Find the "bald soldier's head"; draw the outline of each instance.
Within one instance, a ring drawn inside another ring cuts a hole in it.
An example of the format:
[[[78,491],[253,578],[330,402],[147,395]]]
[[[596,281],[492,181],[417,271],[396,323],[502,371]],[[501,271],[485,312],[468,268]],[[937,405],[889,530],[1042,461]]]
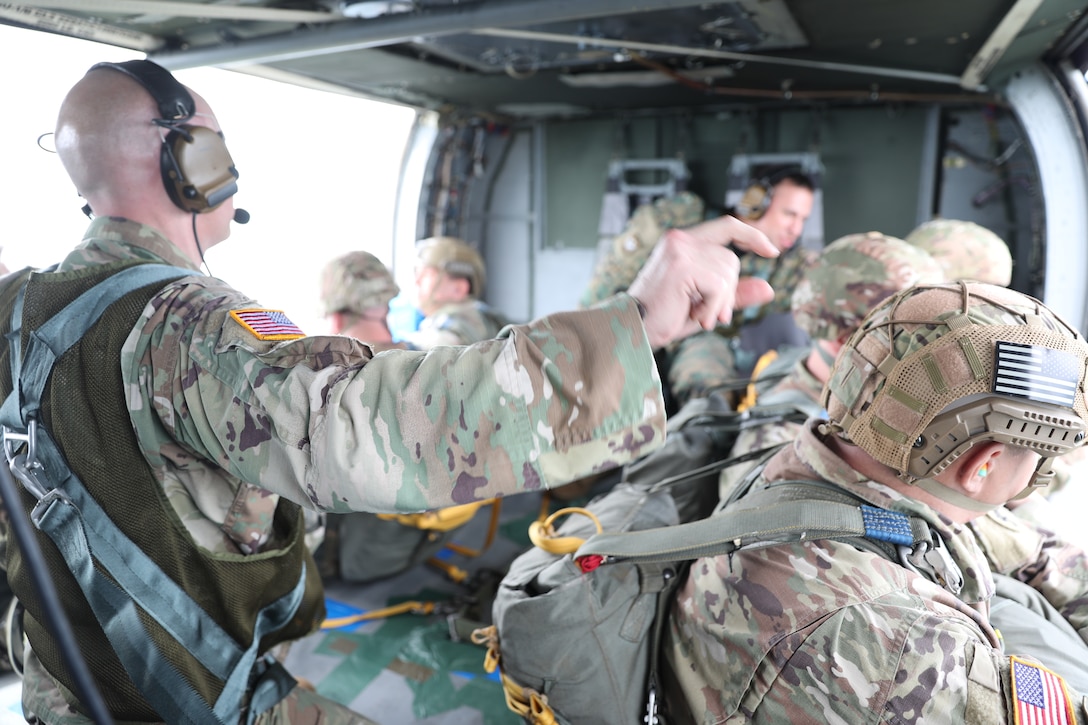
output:
[[[200,247],[194,237],[194,215],[178,207],[171,201],[163,182],[160,164],[161,143],[167,131],[152,122],[160,116],[156,103],[147,89],[125,74],[110,68],[94,68],[74,85],[62,103],[57,122],[55,140],[57,152],[76,189],[97,216],[119,216],[154,227],[170,239],[195,263],[201,262],[201,248],[205,249],[229,237],[233,206],[230,199],[211,211],[195,215],[195,225]],[[190,90],[197,114],[185,122],[219,131],[218,123],[204,99]]]

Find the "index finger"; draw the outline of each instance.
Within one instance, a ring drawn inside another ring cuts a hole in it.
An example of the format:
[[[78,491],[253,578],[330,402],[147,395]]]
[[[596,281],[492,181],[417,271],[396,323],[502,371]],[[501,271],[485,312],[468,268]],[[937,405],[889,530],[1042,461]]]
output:
[[[731,244],[736,247],[766,257],[777,257],[780,253],[764,233],[752,226],[732,216],[724,216],[703,222],[686,230],[690,234],[704,243],[716,243],[724,246]]]

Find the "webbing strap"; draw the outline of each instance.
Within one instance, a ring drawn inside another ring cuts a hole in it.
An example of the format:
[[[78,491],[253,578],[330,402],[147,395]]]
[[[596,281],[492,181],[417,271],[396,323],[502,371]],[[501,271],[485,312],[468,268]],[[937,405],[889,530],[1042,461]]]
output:
[[[271,655],[265,655],[257,664],[257,678],[252,690],[247,719],[247,725],[253,725],[258,715],[270,709],[284,698],[288,692],[296,686],[297,682],[291,674]]]
[[[587,540],[574,554],[575,559],[591,555],[645,563],[677,561],[731,553],[745,547],[830,538],[870,538],[887,541],[883,531],[873,527],[871,515],[868,523],[859,505],[837,501],[808,499],[774,501],[764,506],[727,509],[724,513],[690,523],[632,532],[598,534]],[[928,525],[923,520],[897,512],[883,511],[896,519],[893,535],[900,537],[893,542],[913,545],[933,540]],[[909,543],[901,539],[909,536]]]
[[[39,328],[30,333],[18,386],[22,396],[19,418],[25,424],[29,415],[37,411],[53,364],[93,326],[109,306],[131,291],[150,284],[181,276],[191,276],[195,272],[183,268],[154,264],[131,266],[113,275],[79,296]],[[3,422],[7,424],[6,415]]]
[[[259,612],[251,645],[244,651],[168,578],[166,586],[185,598],[175,615],[178,619],[166,621],[126,586],[139,571],[149,572],[162,583],[161,571],[148,561],[149,570],[138,561],[114,569],[109,566],[125,555],[100,539],[89,520],[104,514],[94,505],[95,514],[89,515],[57,489],[46,498],[39,520],[40,528],[54,540],[80,586],[122,664],[141,693],[168,723],[236,723],[257,659],[257,650],[262,637],[289,622],[302,600],[304,577],[292,591]],[[188,633],[174,637],[191,650],[193,642],[201,652],[193,652],[208,668],[223,667],[225,656],[207,659],[213,644],[220,644],[233,661],[224,678],[225,684],[213,710],[160,653],[140,622],[135,605],[145,609],[162,625],[183,624]],[[269,662],[254,689],[250,705],[250,720],[279,701],[297,684],[289,674]],[[93,564],[96,559],[119,580],[126,580],[119,589]],[[84,502],[92,500],[73,476],[66,491],[79,491]],[[128,555],[137,548],[129,544]]]
[[[81,588],[118,657],[140,692],[151,703],[167,723],[223,723],[177,671],[163,659],[139,623],[134,602],[128,595],[96,571],[86,534],[85,521],[76,507],[55,489],[41,502],[38,526],[53,539]]]
[[[24,279],[18,290],[12,310],[9,327],[9,332],[4,336],[8,344],[9,356],[9,365],[13,387],[12,394],[8,396],[12,406],[18,406],[18,385],[22,364],[22,351],[21,330],[27,280]],[[54,265],[42,271],[52,271],[58,265]],[[24,272],[33,271],[28,268]]]
[[[78,479],[66,469],[67,479],[50,494],[33,520],[57,544],[123,664],[138,686],[150,671],[167,683],[179,678],[171,665],[159,656],[130,603],[142,609],[226,685],[215,705],[216,722],[236,719],[256,658],[261,638],[287,624],[300,606],[306,585],[303,575],[292,591],[258,612],[252,643],[245,650],[116,527]],[[208,706],[186,685],[179,690],[164,690],[170,702],[184,697],[183,713],[202,713]],[[114,593],[118,586],[131,600],[122,607],[114,606]],[[42,429],[38,430],[39,446],[45,451],[55,446]],[[108,571],[116,585],[100,572]],[[100,563],[101,567],[94,567],[89,556]],[[159,701],[148,699],[159,709]],[[134,672],[133,664],[141,667]]]
[[[51,481],[61,481],[34,507],[33,520],[57,545],[121,662],[139,691],[168,723],[221,723],[237,721],[257,660],[261,638],[289,622],[301,604],[305,588],[305,570],[292,591],[262,609],[257,615],[252,642],[244,649],[143,552],[117,528],[70,469],[46,430],[39,426],[35,441]],[[0,412],[0,420],[8,427],[26,432],[26,421],[40,409],[42,393],[56,360],[85,334],[111,304],[135,289],[166,279],[193,274],[191,270],[163,265],[140,265],[122,270],[81,295],[30,335],[22,371]],[[140,621],[139,610],[143,610],[225,684],[213,710],[159,652]],[[280,701],[296,683],[283,669],[267,666],[254,688],[249,718]]]
[[[13,306],[10,322],[10,329],[6,336],[9,348],[9,363],[13,385],[19,378],[22,360],[21,347],[21,322],[25,297],[26,285],[25,281],[20,287]]]
[[[792,408],[809,416],[820,415],[826,419],[826,412],[821,405],[800,391],[792,389],[771,391],[761,396],[753,410],[768,409],[788,409]]]

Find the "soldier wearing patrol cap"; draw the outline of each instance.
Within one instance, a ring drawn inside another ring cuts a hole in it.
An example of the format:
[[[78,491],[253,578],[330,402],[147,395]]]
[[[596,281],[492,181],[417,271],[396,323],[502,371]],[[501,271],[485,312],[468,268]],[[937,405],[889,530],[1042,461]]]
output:
[[[1088,554],[1011,514],[1003,504],[1047,482],[1050,461],[1082,444],[1088,417],[1085,376],[1088,342],[1037,300],[999,286],[953,282],[910,287],[877,305],[841,350],[822,398],[829,420],[811,419],[794,444],[774,455],[753,485],[770,493],[784,480],[816,479],[842,496],[865,501],[867,521],[912,521],[921,526],[902,538],[876,533],[865,547],[817,537],[695,561],[674,602],[664,644],[669,710],[689,709],[695,722],[810,723],[844,722],[1087,723],[1088,649],[1081,635],[1088,627]],[[1052,618],[1038,617],[1040,641],[1046,629],[1063,644],[1033,653],[1004,642],[990,620],[989,609],[998,576],[1010,579],[1044,605]]]
[[[405,336],[408,343],[417,349],[425,350],[442,345],[462,345],[493,338],[508,322],[505,317],[480,299],[486,282],[485,268],[482,256],[471,246],[459,238],[440,236],[422,240],[417,243],[416,254],[415,279],[418,307],[424,316],[417,331]]]
[[[922,224],[905,236],[905,241],[926,251],[943,267],[947,280],[965,279],[1004,286],[1010,285],[1012,275],[1012,259],[1008,246],[1000,237],[990,230],[973,222],[949,219],[933,219]]]
[[[329,319],[333,334],[344,334],[377,346],[391,345],[393,341],[387,320],[390,300],[399,293],[399,289],[385,265],[376,256],[364,251],[354,251],[341,256],[329,262],[322,271],[320,290],[323,316]]]
[[[791,308],[797,323],[810,337],[812,345],[765,353],[759,378],[753,381],[741,409],[753,406],[789,406],[809,415],[823,414],[820,397],[839,349],[869,311],[886,298],[915,284],[945,281],[942,269],[926,252],[899,239],[875,231],[841,237],[824,248],[813,266],[807,269],[792,295]],[[735,456],[795,439],[801,427],[799,422],[781,421],[742,430],[734,444],[731,455]],[[724,501],[752,466],[735,465],[723,470],[720,480],[720,496]]]

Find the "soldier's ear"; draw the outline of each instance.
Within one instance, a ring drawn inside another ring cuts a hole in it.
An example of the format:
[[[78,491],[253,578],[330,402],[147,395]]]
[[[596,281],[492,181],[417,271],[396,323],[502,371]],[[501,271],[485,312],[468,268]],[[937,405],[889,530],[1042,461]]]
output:
[[[969,496],[980,493],[985,487],[987,483],[987,477],[995,470],[1003,448],[1003,444],[992,441],[988,441],[983,443],[977,444],[961,457],[960,464],[955,472],[955,480]]]
[[[451,281],[453,284],[458,296],[468,298],[472,292],[470,279],[461,277],[450,277]]]

